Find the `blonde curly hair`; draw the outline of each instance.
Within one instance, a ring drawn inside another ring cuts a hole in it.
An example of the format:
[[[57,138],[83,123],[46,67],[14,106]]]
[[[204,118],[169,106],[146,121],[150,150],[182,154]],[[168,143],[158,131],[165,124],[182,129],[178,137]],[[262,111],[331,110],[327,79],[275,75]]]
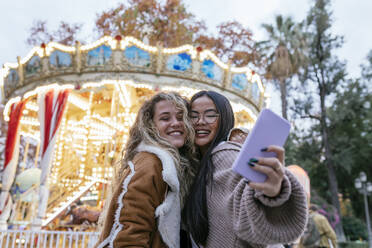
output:
[[[159,147],[169,152],[174,160],[176,167],[180,184],[181,207],[183,206],[184,198],[188,192],[194,178],[198,164],[196,157],[194,142],[195,133],[188,115],[188,110],[189,104],[187,100],[175,92],[160,92],[144,103],[141,107],[135,121],[130,130],[127,144],[122,153],[122,160],[119,175],[120,177],[128,165],[128,162],[132,160],[136,154],[136,149],[141,142]],[[155,108],[157,103],[164,100],[172,102],[178,110],[181,110],[183,114],[182,119],[185,126],[186,137],[185,142],[183,147],[179,149],[170,144],[168,140],[160,136],[159,132],[155,125],[153,119],[155,112]]]

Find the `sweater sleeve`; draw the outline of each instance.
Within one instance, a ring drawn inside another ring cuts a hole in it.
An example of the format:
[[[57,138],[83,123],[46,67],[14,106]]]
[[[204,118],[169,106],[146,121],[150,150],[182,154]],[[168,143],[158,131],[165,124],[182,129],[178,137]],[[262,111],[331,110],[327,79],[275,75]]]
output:
[[[217,152],[213,153],[212,161],[215,166],[214,180],[214,184],[224,184],[230,194],[228,205],[228,209],[232,219],[235,233],[242,240],[250,243],[259,245],[268,244],[287,243],[294,240],[301,235],[305,227],[307,218],[306,196],[302,187],[291,173],[286,170],[280,194],[277,197],[269,198],[249,187],[245,179],[231,170],[231,166],[239,153],[238,149],[222,149]]]
[[[125,187],[126,181],[123,182],[123,191],[118,200],[119,207],[114,215],[119,215],[120,228],[117,230],[119,231],[114,239],[113,244],[114,247],[150,247],[153,234],[157,230],[155,216],[156,207],[160,205],[164,198],[166,191],[166,184],[162,178],[162,167],[160,161],[155,155],[147,153],[139,153],[143,156],[139,159],[134,158],[132,171],[126,179],[128,179],[126,190]]]

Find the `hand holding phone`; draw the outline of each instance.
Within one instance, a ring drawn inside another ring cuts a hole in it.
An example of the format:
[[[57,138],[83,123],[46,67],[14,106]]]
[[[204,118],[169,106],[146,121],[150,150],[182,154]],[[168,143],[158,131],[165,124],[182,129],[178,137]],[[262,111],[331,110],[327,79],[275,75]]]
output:
[[[260,150],[271,145],[283,146],[289,134],[290,128],[290,123],[275,113],[268,109],[263,109],[260,113],[255,125],[245,141],[239,154],[232,167],[233,170],[252,182],[264,182],[268,176],[252,169],[248,163],[251,158],[266,157],[276,157],[276,154],[272,152],[264,152]]]

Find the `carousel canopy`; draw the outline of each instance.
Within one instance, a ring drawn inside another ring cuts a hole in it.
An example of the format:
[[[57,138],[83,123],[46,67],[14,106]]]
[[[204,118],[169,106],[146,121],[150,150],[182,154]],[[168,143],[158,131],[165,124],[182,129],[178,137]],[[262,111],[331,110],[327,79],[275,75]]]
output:
[[[72,47],[52,42],[46,45],[44,44],[31,50],[27,57],[22,59],[18,56],[18,63],[6,63],[1,71],[0,78],[3,82],[3,94],[6,102],[17,96],[22,96],[40,86],[46,86],[51,84],[68,85],[76,89],[80,89],[86,84],[101,84],[105,81],[113,81],[123,84],[132,84],[138,88],[142,87],[153,90],[175,90],[188,95],[202,89],[210,89],[224,93],[233,103],[235,110],[245,109],[253,120],[265,103],[265,91],[259,76],[247,67],[236,68],[224,63],[214,55],[211,51],[189,45],[173,48],[166,48],[149,46],[132,37],[123,37],[119,36],[113,37],[106,36],[91,44],[82,45],[78,42]]]

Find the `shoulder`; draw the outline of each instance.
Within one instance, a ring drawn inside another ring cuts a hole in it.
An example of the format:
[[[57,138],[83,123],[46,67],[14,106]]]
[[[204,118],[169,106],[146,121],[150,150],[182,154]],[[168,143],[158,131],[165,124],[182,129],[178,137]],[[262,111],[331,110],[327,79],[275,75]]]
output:
[[[138,152],[134,157],[132,161],[133,164],[136,171],[143,171],[141,170],[148,171],[161,172],[162,168],[162,164],[161,161],[158,156],[152,153],[143,151],[142,152]]]
[[[159,158],[156,154],[144,151],[141,151],[136,154],[133,159],[133,163],[137,162],[141,162],[145,161],[146,162],[161,163],[160,159]]]
[[[232,142],[223,142],[213,149],[213,150],[210,157],[215,167],[215,169],[219,169],[217,168],[223,169],[230,168],[233,162],[234,162],[240,151],[241,147],[239,144]]]
[[[326,228],[326,227],[328,223],[328,221],[326,217],[319,213],[311,213],[310,215],[314,222],[318,228],[322,229]]]
[[[230,152],[228,151],[235,152],[239,152],[241,149],[242,145],[234,142],[226,141],[224,142],[222,142],[213,149],[212,154],[213,155],[220,152]]]
[[[323,215],[319,213],[316,212],[311,214],[315,222],[316,221],[328,221],[326,217]]]

